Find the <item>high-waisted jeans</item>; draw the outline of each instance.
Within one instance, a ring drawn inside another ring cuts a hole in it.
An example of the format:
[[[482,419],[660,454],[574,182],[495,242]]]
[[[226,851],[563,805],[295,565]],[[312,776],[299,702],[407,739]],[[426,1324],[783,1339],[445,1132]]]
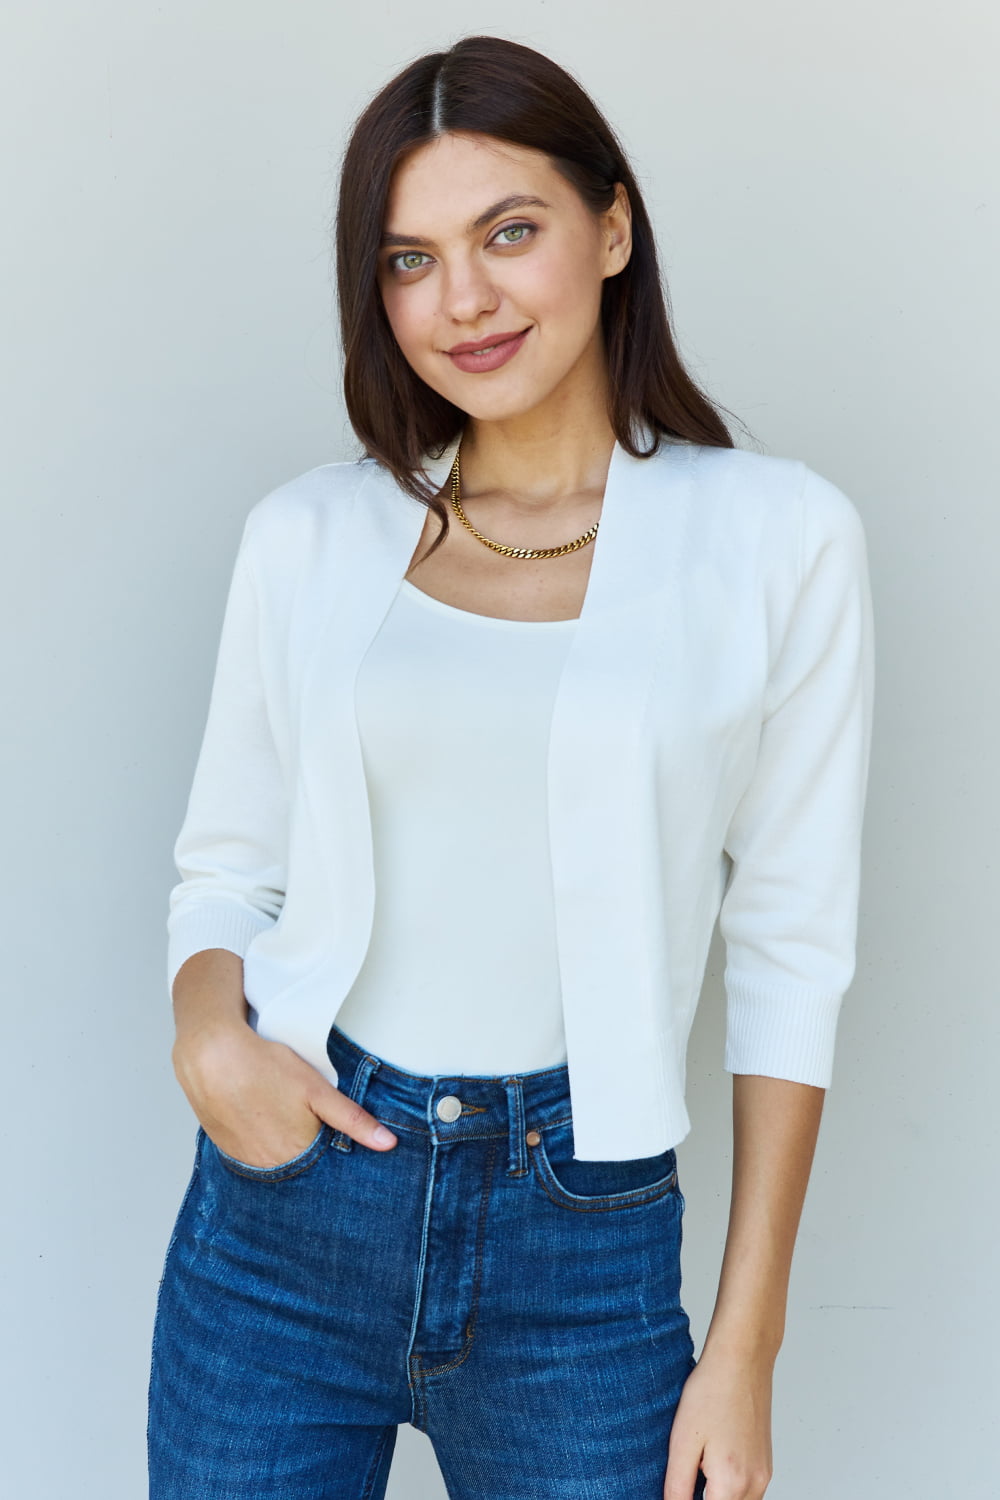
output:
[[[573,1160],[567,1066],[509,1075],[419,1076],[373,1056],[333,1026],[327,1045],[343,1090],[396,1133],[397,1146],[376,1152],[325,1124],[304,1152],[280,1166],[259,1169],[225,1155],[199,1126],[192,1174],[167,1250],[153,1333],[148,1429],[151,1500],[376,1500],[383,1496],[399,1423],[410,1423],[430,1437],[451,1500],[662,1500],[670,1430],[682,1388],[695,1363],[688,1319],[679,1299],[683,1202],[673,1150],[630,1162]]]

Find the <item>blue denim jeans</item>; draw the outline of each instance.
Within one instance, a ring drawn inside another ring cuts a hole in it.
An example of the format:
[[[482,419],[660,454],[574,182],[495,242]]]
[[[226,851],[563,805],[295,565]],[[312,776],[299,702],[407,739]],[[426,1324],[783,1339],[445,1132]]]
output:
[[[507,1076],[418,1076],[366,1052],[334,1025],[327,1044],[342,1088],[398,1134],[395,1148],[375,1152],[325,1124],[305,1151],[279,1167],[257,1168],[228,1157],[198,1127],[194,1167],[167,1250],[153,1330],[148,1437],[151,1500],[374,1500],[383,1496],[399,1423],[410,1423],[430,1437],[451,1500],[661,1500],[673,1414],[694,1359],[688,1319],[679,1299],[683,1203],[673,1151],[633,1161],[574,1161],[567,1066]]]

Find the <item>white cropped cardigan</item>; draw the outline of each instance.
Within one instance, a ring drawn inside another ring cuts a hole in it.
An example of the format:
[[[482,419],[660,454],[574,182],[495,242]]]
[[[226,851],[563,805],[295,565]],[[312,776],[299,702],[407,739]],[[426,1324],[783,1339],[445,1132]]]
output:
[[[690,1128],[684,1097],[686,1048],[717,916],[726,946],[727,1070],[829,1086],[839,1008],[854,974],[862,825],[870,750],[874,664],[872,607],[863,526],[851,500],[800,461],[666,441],[654,457],[638,460],[615,443],[583,608],[557,689],[548,752],[548,816],[560,976],[576,1158],[609,1160],[651,1155],[681,1141]],[[230,584],[203,740],[174,856],[181,878],[168,897],[168,992],[182,963],[198,950],[220,947],[241,955],[251,1023],[260,1035],[286,1043],[336,1085],[325,1038],[367,952],[375,900],[370,817],[354,700],[355,676],[410,563],[427,513],[376,461],[320,465],[263,496],[247,516]],[[458,437],[424,469],[436,486],[445,483]]]

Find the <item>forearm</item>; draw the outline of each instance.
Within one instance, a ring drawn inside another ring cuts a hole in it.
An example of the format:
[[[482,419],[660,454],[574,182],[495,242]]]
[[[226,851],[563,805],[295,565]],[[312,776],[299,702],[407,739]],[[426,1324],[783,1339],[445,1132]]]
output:
[[[243,988],[243,962],[239,955],[220,947],[197,952],[184,962],[174,980],[172,995],[176,1032],[174,1051],[188,1049],[209,1038],[230,1031],[247,1021],[248,1011]]]
[[[792,1256],[813,1159],[825,1095],[821,1088],[755,1075],[733,1075],[733,1163],[730,1217],[717,1298],[702,1356],[708,1353],[773,1364],[782,1342]]]

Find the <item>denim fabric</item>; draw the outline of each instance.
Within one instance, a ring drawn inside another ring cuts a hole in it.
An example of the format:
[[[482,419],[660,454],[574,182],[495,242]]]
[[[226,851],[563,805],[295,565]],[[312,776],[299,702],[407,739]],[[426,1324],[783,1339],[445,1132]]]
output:
[[[683,1202],[672,1149],[652,1158],[613,1162],[573,1160],[568,1072],[565,1065],[511,1076],[418,1076],[367,1053],[334,1025],[327,1043],[343,1089],[394,1130],[398,1146],[378,1153],[324,1124],[306,1151],[278,1167],[257,1168],[228,1157],[198,1128],[193,1172],[166,1253],[153,1334],[148,1433],[151,1500],[376,1500],[384,1495],[398,1424],[410,1423],[430,1436],[451,1500],[661,1500],[669,1436],[681,1389],[694,1364],[693,1346],[679,1293]],[[436,1106],[449,1095],[461,1102],[457,1119],[441,1119]]]

